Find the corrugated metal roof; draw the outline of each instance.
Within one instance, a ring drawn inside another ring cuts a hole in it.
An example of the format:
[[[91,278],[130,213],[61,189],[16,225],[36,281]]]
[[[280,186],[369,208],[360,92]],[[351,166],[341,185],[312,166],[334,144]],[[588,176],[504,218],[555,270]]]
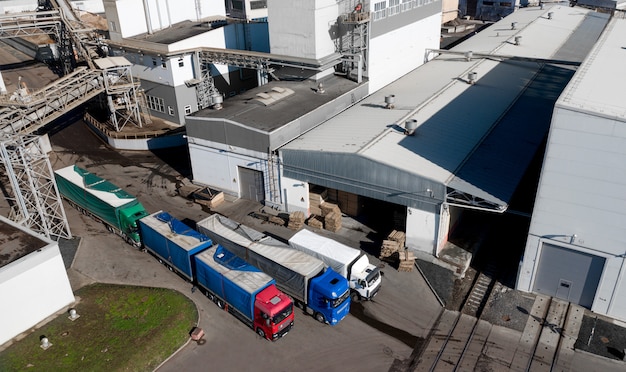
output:
[[[622,121],[626,121],[626,102],[624,92],[626,85],[626,75],[623,70],[626,65],[626,19],[614,18],[607,27],[607,31],[602,36],[577,73],[576,78],[570,83],[557,103],[558,106],[582,112],[586,112]]]
[[[596,38],[607,18],[595,16],[590,10],[558,5],[544,8],[523,8],[452,49],[493,55],[494,58],[466,60],[463,55],[443,54],[368,97],[356,105],[281,148],[286,175],[291,162],[297,165],[299,174],[304,174],[302,157],[312,164],[317,152],[332,153],[351,153],[427,180],[431,180],[502,206],[506,205],[548,128],[553,104],[571,75],[558,73],[565,68],[542,69],[543,63],[510,60],[507,56],[547,59],[566,59],[580,62],[592,46],[593,36],[571,41],[571,37],[580,37],[577,29],[596,30]],[[403,126],[407,119],[417,119],[418,126],[413,136],[405,136]],[[395,109],[385,109],[385,96],[395,95]],[[475,86],[467,83],[467,73],[476,72],[478,77]],[[395,180],[390,180],[378,187],[393,189]],[[355,168],[355,164],[340,164],[336,167]],[[515,45],[515,36],[522,36],[519,45]],[[549,94],[544,94],[540,89],[547,89]],[[415,192],[411,190],[396,190],[400,192]],[[515,29],[510,25],[516,21]]]

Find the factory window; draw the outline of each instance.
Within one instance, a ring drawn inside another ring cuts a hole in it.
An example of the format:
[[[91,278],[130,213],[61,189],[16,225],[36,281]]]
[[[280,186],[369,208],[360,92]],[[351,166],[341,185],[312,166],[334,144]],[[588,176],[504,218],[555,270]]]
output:
[[[157,63],[156,58],[152,58],[152,64],[153,66],[157,66]]]
[[[373,20],[376,21],[382,19],[386,17],[387,7],[387,3],[386,1],[382,1],[374,4],[374,15]]]
[[[167,61],[165,59],[161,59],[161,64],[162,68],[167,68]]]
[[[241,11],[244,11],[244,2],[240,0],[232,0],[231,3],[232,10],[233,9]]]
[[[170,116],[174,116],[175,115],[175,111],[173,107],[169,106],[168,107],[168,113]]]
[[[257,9],[263,9],[267,8],[267,1],[265,0],[258,0],[256,1],[250,1],[250,7],[252,10]]]
[[[147,95],[147,100],[149,109],[155,111],[163,113],[165,113],[165,107],[163,98]]]
[[[184,67],[184,62],[182,58],[179,58],[178,61],[178,66],[180,67]]]
[[[400,0],[389,0],[389,8],[388,15],[391,16],[395,15],[400,13]]]
[[[110,30],[114,32],[118,32],[117,31],[116,23],[114,21],[110,21]]]
[[[186,115],[188,115],[192,113],[192,109],[191,105],[188,105],[184,106],[184,111]]]
[[[402,9],[403,13],[405,11],[411,10],[413,7],[414,0],[402,0]]]

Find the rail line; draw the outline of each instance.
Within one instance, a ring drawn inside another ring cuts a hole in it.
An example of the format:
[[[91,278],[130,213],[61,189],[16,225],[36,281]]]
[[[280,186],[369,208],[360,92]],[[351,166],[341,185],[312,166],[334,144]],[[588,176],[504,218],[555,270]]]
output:
[[[425,344],[412,371],[426,371],[430,372],[491,370],[525,372],[564,370],[568,368],[569,359],[567,355],[570,345],[562,346],[573,339],[566,334],[569,322],[570,304],[566,301],[541,295],[537,295],[524,330],[519,337],[512,339],[500,339],[490,333],[494,326],[481,318],[483,310],[494,290],[496,274],[495,266],[487,265],[484,271],[479,274],[460,312],[444,309],[434,330]]]

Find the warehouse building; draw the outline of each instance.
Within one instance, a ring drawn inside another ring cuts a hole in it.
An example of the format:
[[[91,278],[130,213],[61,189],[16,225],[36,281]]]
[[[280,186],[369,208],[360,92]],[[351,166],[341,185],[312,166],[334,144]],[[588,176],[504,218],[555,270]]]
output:
[[[626,102],[623,91],[626,81],[626,76],[621,72],[626,62],[626,46],[624,42],[626,23],[622,13],[622,18],[613,17],[599,40],[556,103],[553,115],[545,157],[524,255],[519,271],[517,288],[560,298],[588,308],[595,312],[626,321],[626,196]]]
[[[311,212],[309,190],[324,188],[348,202],[356,200],[356,207],[340,205],[346,214],[359,214],[359,208],[375,212],[390,210],[395,214],[382,217],[397,222],[398,228],[406,231],[406,245],[412,249],[434,255],[439,254],[464,211],[479,210],[501,213],[506,211],[520,181],[547,134],[554,103],[574,73],[574,65],[582,61],[597,39],[609,17],[584,9],[571,10],[568,6],[555,5],[518,11],[449,51],[439,51],[434,47],[422,46],[421,61],[429,61],[420,67],[397,77],[390,72],[378,78],[370,71],[369,79],[350,88],[340,83],[338,74],[331,75],[321,88],[310,80],[298,83],[278,81],[225,103],[222,111],[202,111],[187,119],[187,131],[194,181],[221,189],[230,194],[259,201],[282,210]],[[369,44],[369,58],[410,60],[402,57],[401,41]],[[413,33],[390,34],[408,41]],[[375,79],[395,79],[391,82],[371,83]],[[372,20],[370,34],[374,34],[376,21]]]
[[[0,345],[4,344],[20,334],[32,328],[50,316],[72,304],[75,300],[57,242],[51,241],[5,218],[0,215],[0,297],[4,300],[0,310]]]

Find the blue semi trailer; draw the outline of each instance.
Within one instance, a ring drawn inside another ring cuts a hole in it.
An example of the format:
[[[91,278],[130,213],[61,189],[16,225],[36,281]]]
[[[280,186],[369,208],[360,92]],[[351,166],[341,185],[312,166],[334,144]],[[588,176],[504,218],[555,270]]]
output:
[[[193,282],[193,274],[192,257],[196,254],[212,246],[212,242],[207,236],[200,233],[173,217],[167,212],[159,211],[143,218],[139,220],[139,224],[143,248],[155,256],[159,261],[167,266],[170,270],[175,271],[188,280]]]

